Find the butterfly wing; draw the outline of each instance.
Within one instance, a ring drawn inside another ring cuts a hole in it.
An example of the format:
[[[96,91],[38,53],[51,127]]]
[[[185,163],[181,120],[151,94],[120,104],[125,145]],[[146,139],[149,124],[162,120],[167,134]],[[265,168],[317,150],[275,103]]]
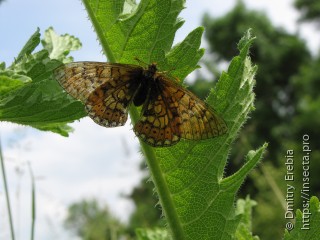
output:
[[[135,134],[141,139],[150,145],[157,147],[161,147],[170,146],[176,144],[180,139],[180,126],[181,122],[178,113],[178,104],[175,99],[170,97],[169,93],[161,91],[159,91],[156,97],[152,96],[149,96],[142,110],[142,115],[139,121],[135,124],[134,129]]]
[[[203,101],[201,100],[191,92],[179,85],[175,82],[162,76],[161,77],[164,88],[164,92],[170,93],[172,97],[178,104],[178,111],[181,124],[180,127],[180,137],[185,139],[196,140],[201,140],[216,137],[225,134],[227,131],[227,126],[224,120],[220,117],[218,115],[214,109],[213,109]]]
[[[135,133],[144,141],[153,146],[158,147],[170,146],[176,144],[181,138],[193,140],[201,140],[216,137],[225,134],[227,131],[227,126],[223,119],[209,106],[192,93],[164,75],[158,73],[158,89],[156,98],[149,97],[144,106],[141,119],[136,124],[134,128]]]
[[[80,100],[84,103],[89,116],[97,123],[106,127],[112,127],[124,125],[127,119],[127,109],[129,104],[132,100],[134,93],[134,89],[139,86],[134,86],[137,82],[142,71],[141,67],[133,65],[95,62],[75,62],[73,63],[69,63],[55,70],[55,77],[64,89],[73,97]]]

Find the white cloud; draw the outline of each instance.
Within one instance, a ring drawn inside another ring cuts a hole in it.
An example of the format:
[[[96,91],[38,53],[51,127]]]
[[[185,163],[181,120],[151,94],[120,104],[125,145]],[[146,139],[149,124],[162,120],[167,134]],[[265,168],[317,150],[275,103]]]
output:
[[[128,199],[121,197],[121,194],[130,194],[132,188],[138,184],[142,176],[139,170],[139,166],[141,159],[137,139],[131,130],[129,122],[124,127],[112,128],[103,128],[93,123],[91,119],[85,118],[78,122],[73,124],[75,131],[67,138],[51,133],[34,130],[27,128],[21,128],[29,133],[9,145],[4,150],[4,157],[11,160],[6,162],[6,166],[13,211],[16,225],[20,226],[21,236],[29,231],[31,204],[31,184],[26,162],[30,162],[34,174],[36,178],[37,216],[37,225],[42,229],[37,234],[38,239],[48,239],[48,234],[52,225],[61,230],[62,222],[66,214],[66,208],[70,204],[84,198],[95,198],[107,203],[113,213],[124,221],[128,219],[129,214],[133,209],[133,205]],[[4,142],[8,142],[6,137],[14,136],[9,130],[17,127],[5,124],[0,131],[5,128]],[[1,202],[1,215],[6,215],[4,202]],[[20,222],[16,222],[19,215]]]
[[[296,20],[298,17],[298,13],[293,6],[293,1],[291,0],[284,0],[280,1],[274,0],[261,0],[257,1],[253,0],[247,0],[245,1],[249,7],[266,13],[267,15],[276,26],[280,26],[285,28],[286,29],[291,32],[295,32],[296,30]]]
[[[300,15],[293,5],[294,0],[280,0],[282,1],[274,0],[244,0],[245,5],[250,9],[261,11],[265,13],[276,27],[281,27],[292,33],[297,33],[307,42],[308,46],[315,55],[318,51],[319,47],[319,42],[317,37],[315,37],[316,26],[313,24],[303,24],[301,28],[297,25],[297,21]],[[219,17],[232,9],[237,2],[237,0],[218,0],[214,1],[202,0],[196,1],[187,1],[186,6],[187,8],[182,12],[181,16],[187,20],[183,27],[178,31],[178,35],[176,38],[176,42],[181,42],[188,33],[201,24],[203,13],[209,13],[213,17]],[[202,46],[206,46],[204,42]]]

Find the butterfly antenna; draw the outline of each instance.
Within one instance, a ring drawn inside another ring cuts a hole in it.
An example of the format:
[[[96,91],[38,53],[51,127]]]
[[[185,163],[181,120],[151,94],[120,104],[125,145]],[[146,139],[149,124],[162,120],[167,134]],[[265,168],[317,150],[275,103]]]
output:
[[[167,75],[171,75],[172,71],[176,70],[177,69],[173,67],[168,70],[162,71],[161,72],[159,72]]]
[[[138,65],[143,65],[147,66],[149,65],[145,62],[139,59],[138,57],[134,57],[134,61],[135,60],[140,64]]]
[[[171,75],[172,71],[177,70],[175,69],[177,68],[173,67],[165,72],[170,75]]]

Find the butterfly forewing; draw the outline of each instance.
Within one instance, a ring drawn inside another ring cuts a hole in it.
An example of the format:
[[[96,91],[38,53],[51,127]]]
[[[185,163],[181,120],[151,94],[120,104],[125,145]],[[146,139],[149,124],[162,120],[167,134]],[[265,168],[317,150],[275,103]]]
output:
[[[132,79],[138,79],[142,72],[142,68],[134,65],[108,63],[92,62],[77,62],[67,64],[57,69],[55,72],[56,79],[71,96],[82,101],[85,105],[87,111],[90,117],[97,123],[103,126],[112,127],[124,125],[127,119],[127,111],[129,103],[132,101],[133,96],[137,81],[132,81]]]

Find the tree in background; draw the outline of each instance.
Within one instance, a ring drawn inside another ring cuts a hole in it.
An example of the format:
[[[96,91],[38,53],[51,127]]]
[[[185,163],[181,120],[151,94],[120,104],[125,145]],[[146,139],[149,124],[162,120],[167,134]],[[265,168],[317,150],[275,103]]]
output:
[[[163,227],[164,223],[161,217],[162,212],[160,207],[158,203],[159,201],[155,194],[154,189],[154,185],[152,181],[148,181],[149,177],[144,177],[141,181],[139,185],[134,188],[131,194],[127,197],[133,201],[135,206],[135,210],[130,217],[128,226],[127,231],[131,236],[135,236],[135,230],[138,228],[142,228]],[[147,170],[145,167],[145,160],[139,169],[146,172]]]
[[[83,200],[80,202],[75,203],[69,206],[67,218],[65,220],[65,227],[73,232],[82,239],[87,240],[116,240],[120,239],[120,236],[124,236],[124,226],[114,217],[112,215],[106,206],[100,206],[96,199],[90,200]]]
[[[255,91],[256,95],[256,109],[239,137],[239,143],[232,149],[231,158],[239,160],[231,162],[227,171],[230,174],[238,168],[239,161],[243,161],[239,156],[243,156],[243,147],[246,143],[249,149],[260,144],[266,139],[269,143],[267,155],[264,162],[252,175],[239,195],[244,196],[249,193],[258,203],[253,217],[254,221],[253,232],[263,239],[281,239],[283,235],[284,224],[285,188],[284,174],[286,169],[284,163],[287,149],[294,149],[296,159],[302,159],[301,152],[301,139],[303,134],[310,133],[310,137],[315,139],[320,128],[319,115],[320,103],[317,92],[320,76],[316,70],[318,66],[317,60],[313,59],[303,40],[297,35],[288,33],[283,29],[274,27],[268,18],[260,12],[248,10],[242,2],[238,2],[234,9],[224,16],[219,18],[212,18],[206,14],[203,21],[206,28],[206,38],[211,50],[213,64],[219,64],[224,61],[228,61],[235,55],[237,40],[246,29],[251,28],[257,38],[251,52],[252,61],[257,64],[259,68],[256,78],[257,83]],[[312,182],[310,186],[313,195],[320,191],[319,183]],[[295,186],[302,186],[301,173],[296,171]],[[301,206],[301,198],[295,196],[295,208]],[[301,161],[296,160],[294,168],[301,172]],[[310,168],[313,173],[319,170],[319,166],[314,163]],[[312,157],[320,159],[320,154],[315,150]],[[203,85],[203,79],[199,82]]]
[[[319,72],[320,64],[320,52],[318,52],[310,62],[302,67],[298,75],[293,80],[293,85],[296,91],[296,97],[298,102],[296,111],[297,113],[293,121],[296,134],[300,136],[306,133],[310,133],[310,138],[317,140],[320,133],[320,101],[319,92],[320,76]],[[316,0],[295,0],[294,6],[301,11],[301,16],[300,20],[305,22],[312,21],[319,25],[320,21],[320,2]],[[320,159],[319,146],[312,145],[314,159]],[[312,186],[316,185],[319,194],[320,184],[314,177],[312,180]],[[317,170],[314,172],[319,172],[319,167],[313,160],[311,167]]]
[[[251,50],[251,57],[253,62],[258,65],[258,71],[256,77],[257,84],[255,89],[256,97],[255,110],[252,115],[252,119],[248,123],[240,136],[241,147],[246,142],[249,150],[252,144],[256,146],[267,140],[269,144],[268,148],[269,158],[276,164],[276,153],[280,150],[283,139],[291,131],[287,132],[280,126],[286,125],[293,115],[296,102],[294,102],[293,89],[290,83],[290,78],[298,73],[300,67],[310,59],[310,55],[304,42],[298,36],[287,33],[284,29],[274,27],[268,18],[263,14],[257,11],[251,11],[247,9],[242,2],[239,2],[234,9],[224,16],[217,19],[212,18],[207,15],[204,18],[203,23],[206,29],[206,38],[210,47],[209,51],[211,51],[218,59],[217,65],[222,61],[229,61],[237,52],[236,44],[248,27],[253,29],[253,33],[257,38]],[[233,154],[243,156],[243,152],[248,149],[234,148]]]
[[[301,20],[306,21],[311,20],[315,20],[320,21],[320,2],[317,0],[295,0],[295,2],[294,4],[297,9],[301,11]]]

